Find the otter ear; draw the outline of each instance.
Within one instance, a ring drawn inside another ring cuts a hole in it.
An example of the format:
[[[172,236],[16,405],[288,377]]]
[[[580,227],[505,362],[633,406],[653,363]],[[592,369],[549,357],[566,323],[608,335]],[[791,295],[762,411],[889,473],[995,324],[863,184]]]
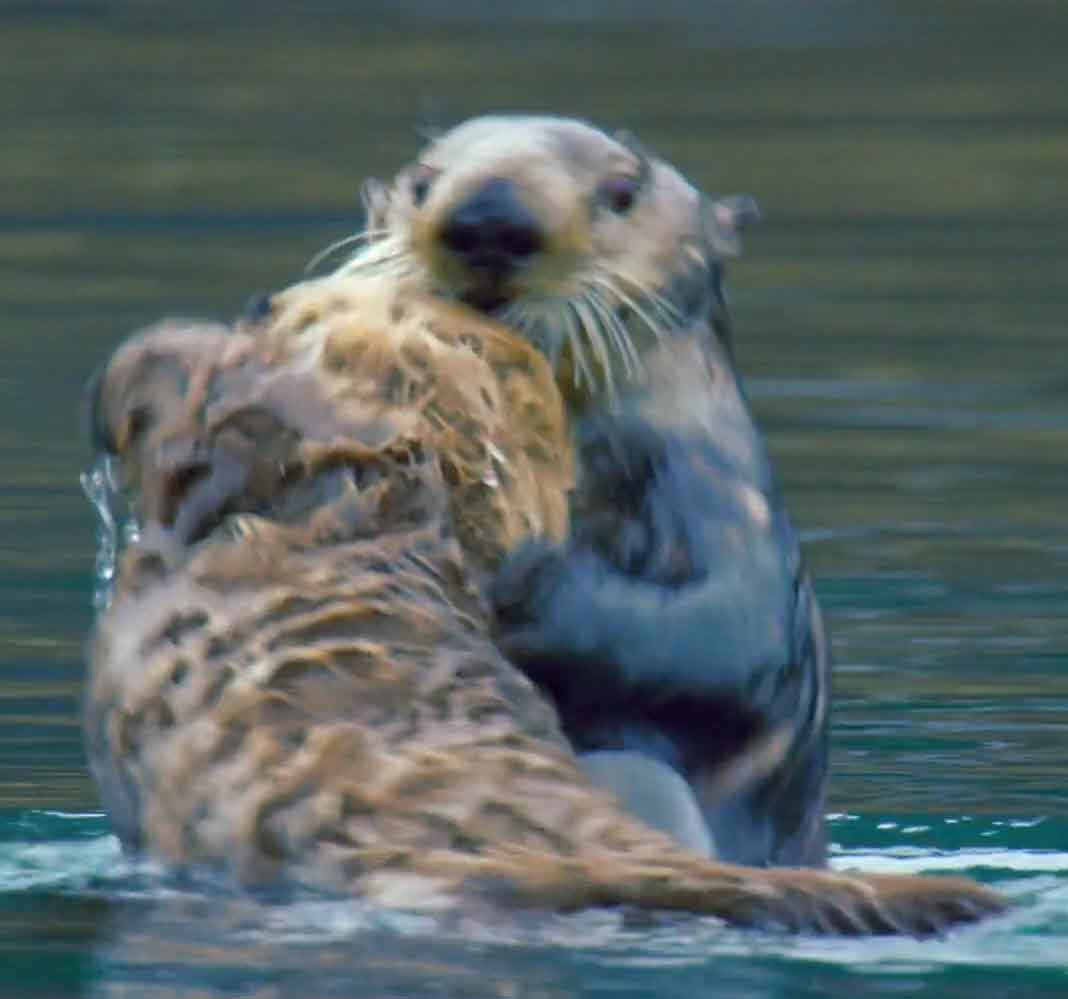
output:
[[[760,211],[755,199],[747,195],[734,195],[716,200],[704,200],[701,211],[702,233],[706,247],[716,257],[737,256],[741,253],[740,231],[760,220]]]
[[[414,131],[418,139],[425,145],[433,144],[453,128],[460,123],[455,117],[455,113],[449,111],[444,101],[424,95],[419,102]]]
[[[615,132],[614,138],[617,142],[633,154],[637,158],[639,167],[637,177],[639,184],[643,188],[647,186],[652,177],[652,158],[644,145],[629,131],[623,130]]]
[[[386,184],[379,180],[372,178],[363,183],[360,194],[365,214],[365,229],[371,231],[385,228],[391,200],[390,189]]]
[[[416,124],[414,131],[417,137],[424,145],[431,145],[443,137],[449,129],[446,126],[439,124],[435,121],[421,121]]]

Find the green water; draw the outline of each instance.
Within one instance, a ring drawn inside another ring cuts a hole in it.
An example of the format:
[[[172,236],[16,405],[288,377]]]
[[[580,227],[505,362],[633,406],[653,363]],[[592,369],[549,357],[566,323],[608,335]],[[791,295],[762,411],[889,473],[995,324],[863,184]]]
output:
[[[1059,3],[719,2],[488,4],[314,2],[163,5],[145,0],[0,0],[0,100],[5,128],[0,206],[0,406],[0,995],[9,996],[755,996],[1060,996],[1068,994],[1068,516],[1068,368],[1065,340],[1068,311],[1068,5]],[[359,180],[391,172],[414,152],[418,121],[447,123],[484,110],[556,110],[627,127],[710,190],[753,192],[767,214],[732,276],[741,361],[831,619],[838,662],[831,810],[837,864],[871,869],[964,871],[1003,886],[1018,903],[1012,915],[937,941],[815,941],[728,932],[702,921],[632,928],[608,913],[493,928],[399,919],[311,898],[273,909],[211,896],[120,859],[85,774],[77,716],[94,547],[92,519],[76,483],[87,456],[76,425],[80,385],[118,337],[164,313],[232,315],[252,292],[292,281],[313,253],[357,225]]]

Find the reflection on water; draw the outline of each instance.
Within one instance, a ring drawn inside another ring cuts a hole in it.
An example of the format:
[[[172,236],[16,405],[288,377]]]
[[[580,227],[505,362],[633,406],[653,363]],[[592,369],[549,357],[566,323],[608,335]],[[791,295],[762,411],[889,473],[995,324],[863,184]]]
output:
[[[1064,165],[1068,156],[1064,4],[759,2],[658,3],[656,23],[638,3],[550,4],[541,12],[468,0],[454,5],[344,3],[167,5],[119,0],[53,0],[40,4],[0,3],[0,51],[8,100],[0,242],[4,497],[0,510],[0,822],[0,994],[27,995],[366,995],[695,995],[856,995],[858,979],[872,995],[1063,995],[1064,979],[1050,963],[1068,944],[1063,822],[1068,640],[1068,387],[1063,348],[1068,299]],[[77,731],[81,646],[90,611],[94,523],[76,482],[88,456],[76,429],[81,384],[120,335],[166,312],[232,315],[252,292],[292,281],[314,253],[356,226],[359,181],[389,172],[413,153],[417,120],[449,121],[486,109],[554,110],[627,126],[711,190],[755,193],[767,215],[732,274],[741,360],[831,618],[838,662],[832,795],[837,862],[875,868],[965,869],[1003,881],[1022,905],[1012,916],[934,944],[789,942],[726,934],[707,924],[634,929],[604,916],[486,940],[477,927],[425,930],[362,922],[348,910],[260,910],[236,899],[220,906],[121,863],[95,809]]]

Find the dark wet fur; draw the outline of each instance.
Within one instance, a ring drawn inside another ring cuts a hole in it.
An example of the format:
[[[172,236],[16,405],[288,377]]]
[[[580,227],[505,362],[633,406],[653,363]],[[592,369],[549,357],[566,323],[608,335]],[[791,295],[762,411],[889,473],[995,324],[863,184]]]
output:
[[[641,393],[587,416],[580,431],[581,484],[573,506],[573,535],[569,548],[531,541],[502,569],[492,588],[501,644],[511,658],[549,692],[560,710],[566,734],[578,750],[639,748],[679,769],[693,787],[722,860],[758,865],[821,866],[827,861],[824,819],[827,748],[828,645],[796,534],[775,487],[762,441],[745,407],[730,351],[730,324],[719,263],[711,271],[702,311],[709,321],[676,335],[698,337],[710,368],[709,390],[733,394],[749,422],[719,434],[701,427],[665,428],[643,413]],[[760,739],[783,726],[793,726],[789,746],[776,766],[730,788],[716,777],[721,768],[742,758]],[[763,636],[778,635],[774,643],[752,641],[753,629],[723,626],[731,607],[716,607],[722,592],[693,602],[693,595],[726,580],[737,616],[749,618]],[[757,534],[736,497],[742,488],[759,492],[770,514],[767,536]],[[730,544],[732,531],[753,543]]]

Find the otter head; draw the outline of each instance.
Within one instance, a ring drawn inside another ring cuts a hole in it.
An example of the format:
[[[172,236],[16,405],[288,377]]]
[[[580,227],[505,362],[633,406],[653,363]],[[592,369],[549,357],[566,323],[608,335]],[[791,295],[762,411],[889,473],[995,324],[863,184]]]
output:
[[[433,294],[459,300],[498,317],[524,334],[558,367],[562,362],[577,383],[612,386],[615,379],[639,374],[643,345],[723,306],[718,273],[722,258],[737,252],[737,230],[756,216],[752,199],[705,200],[670,164],[651,158],[629,137],[615,137],[579,121],[556,117],[495,117],[474,118],[436,139],[388,187],[372,182],[366,189],[368,225],[366,246],[341,269],[347,273],[381,269],[410,276]]]
[[[310,464],[303,443],[308,435],[321,440],[332,428],[314,392],[314,382],[275,377],[266,369],[264,348],[250,335],[212,324],[166,320],[134,336],[119,347],[91,388],[92,440],[118,470],[119,485],[126,493],[128,511],[139,526],[139,572],[126,565],[123,580],[141,582],[183,564],[205,540],[217,541],[246,514],[284,522],[325,502],[327,493],[338,494],[344,477]],[[343,467],[340,454],[334,470]]]
[[[218,326],[166,320],[122,344],[90,389],[93,441],[117,463],[133,515],[148,533],[139,547],[170,568],[192,556],[201,541],[264,528],[285,545],[307,547],[438,524],[455,535],[476,565],[490,565],[527,534],[565,535],[572,472],[562,404],[546,361],[523,339],[465,307],[423,297],[389,279],[328,279],[295,287],[274,297],[260,323],[232,330]]]

